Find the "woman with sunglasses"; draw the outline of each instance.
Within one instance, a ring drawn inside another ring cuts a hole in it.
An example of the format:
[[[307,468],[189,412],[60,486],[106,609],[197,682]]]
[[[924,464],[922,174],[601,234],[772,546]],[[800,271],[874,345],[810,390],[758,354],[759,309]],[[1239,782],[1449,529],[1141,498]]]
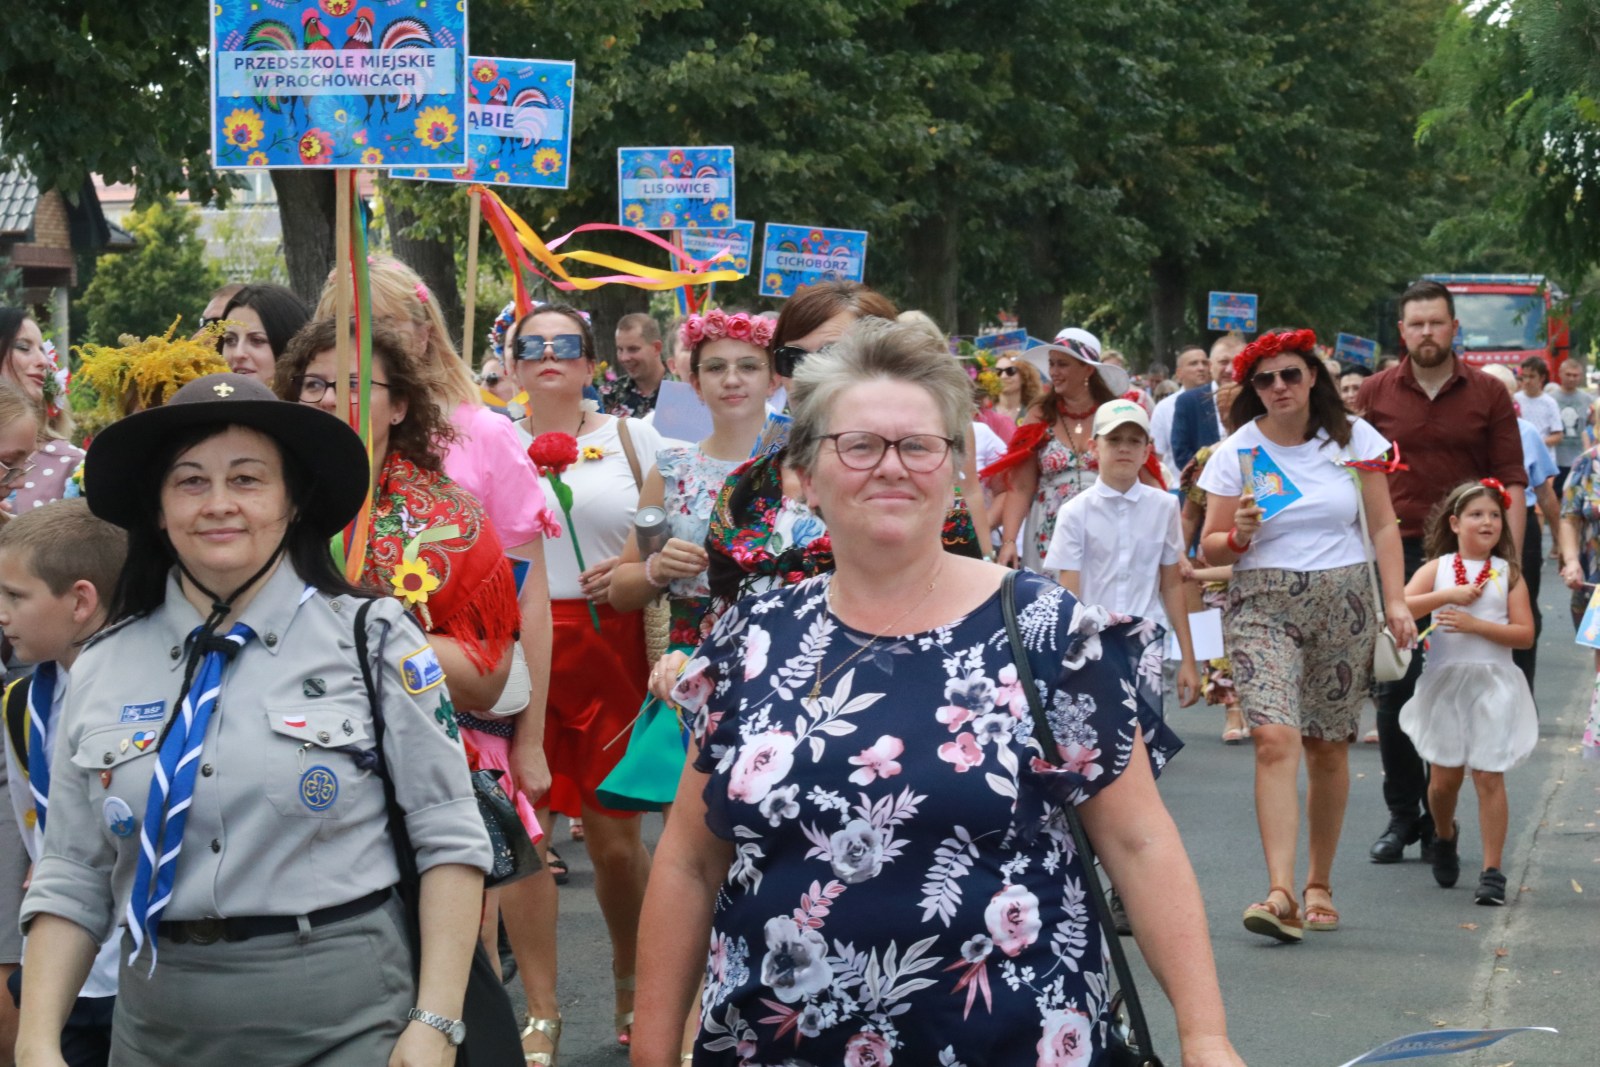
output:
[[[985,422],[1008,446],[1027,410],[1035,403],[1043,389],[1039,372],[1018,354],[1001,356],[996,362],[995,371],[1000,383],[1000,395],[981,408],[978,416],[979,420]]]
[[[589,323],[574,307],[548,303],[507,329],[505,345],[521,389],[527,394],[526,416],[516,424],[526,446],[545,433],[575,437],[580,459],[560,475],[572,495],[570,529],[544,555],[554,620],[549,695],[545,724],[545,747],[553,782],[544,806],[583,822],[599,905],[611,936],[616,994],[616,1029],[619,1045],[630,1042],[637,928],[650,862],[640,836],[638,813],[608,808],[595,791],[624,754],[627,730],[644,700],[647,671],[641,613],[616,611],[608,601],[613,573],[631,532],[646,469],[664,444],[654,428],[638,419],[618,419],[595,410],[582,394],[596,370],[595,345]],[[529,1024],[524,1041],[539,1046],[529,1053],[554,1057],[561,1030],[555,995],[555,936],[557,905],[553,882],[542,878],[537,916],[551,949],[522,974],[529,996]]]
[[[1021,357],[1048,374],[1051,388],[1028,409],[1003,458],[981,471],[983,478],[997,478],[997,488],[1005,492],[1002,539],[998,562],[1021,567],[1053,577],[1043,564],[1061,506],[1098,480],[1091,450],[1093,417],[1100,406],[1127,391],[1129,379],[1125,369],[1099,361],[1100,345],[1096,336],[1076,327],[1062,330],[1051,344],[1028,348]]]
[[[1363,505],[1381,579],[1390,632],[1402,648],[1413,644],[1417,633],[1405,600],[1400,538],[1388,491],[1386,455],[1391,445],[1364,420],[1346,413],[1336,384],[1316,355],[1312,330],[1265,333],[1234,358],[1233,378],[1243,386],[1230,408],[1234,432],[1217,447],[1198,482],[1208,495],[1202,550],[1212,566],[1233,565],[1224,625],[1238,699],[1251,728],[1255,751],[1255,799],[1270,888],[1267,897],[1244,911],[1245,929],[1285,942],[1299,942],[1304,930],[1335,931],[1341,918],[1332,901],[1330,876],[1349,791],[1348,753],[1371,682],[1378,608],[1372,602],[1360,519]],[[1304,916],[1293,892],[1299,820],[1297,777],[1303,752],[1308,776],[1309,873],[1304,886]]]

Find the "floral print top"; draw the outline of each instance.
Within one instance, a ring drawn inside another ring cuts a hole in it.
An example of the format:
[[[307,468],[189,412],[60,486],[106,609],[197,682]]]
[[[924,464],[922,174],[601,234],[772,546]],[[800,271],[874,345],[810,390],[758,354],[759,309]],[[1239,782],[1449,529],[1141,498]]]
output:
[[[654,409],[659,394],[644,395],[630,376],[624,375],[618,376],[608,372],[596,381],[595,386],[601,398],[601,408],[603,412],[620,418],[642,419]]]
[[[1043,562],[1052,539],[1058,513],[1064,504],[1098,480],[1097,468],[1090,453],[1081,453],[1064,444],[1053,433],[1038,454],[1039,472],[1038,485],[1027,517],[1023,564],[1027,569],[1053,577],[1054,572],[1045,568]]]
[[[1600,582],[1600,448],[1587,450],[1580,455],[1571,468],[1565,484],[1561,506],[1561,516],[1578,518],[1580,525],[1580,564],[1587,582]]]
[[[671,536],[698,545],[704,545],[710,524],[713,507],[726,479],[741,462],[737,460],[720,460],[706,456],[698,445],[665,448],[657,454],[656,463],[663,479],[664,504]],[[672,579],[669,588],[673,598],[709,597],[710,590],[706,575],[702,573],[690,579]]]
[[[1153,626],[1079,603],[1061,587],[1026,574],[1016,588],[1020,626],[1053,732],[1052,762],[1045,762],[1010,652],[997,593],[967,616],[935,630],[876,642],[836,620],[825,603],[830,574],[743,601],[726,612],[688,666],[674,696],[696,718],[704,741],[694,766],[711,777],[705,791],[708,827],[735,847],[734,861],[717,896],[695,1052],[695,1064],[1028,1065],[1083,1067],[1104,1044],[1109,990],[1101,935],[1059,804],[1083,802],[1117,779],[1133,754],[1136,725],[1145,733],[1156,770],[1180,745],[1157,716],[1160,652]]]

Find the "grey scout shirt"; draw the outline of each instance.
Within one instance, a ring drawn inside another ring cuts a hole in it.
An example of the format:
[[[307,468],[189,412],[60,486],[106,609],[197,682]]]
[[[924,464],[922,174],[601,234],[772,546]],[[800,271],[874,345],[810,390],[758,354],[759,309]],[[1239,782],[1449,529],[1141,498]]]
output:
[[[353,900],[398,881],[380,777],[358,767],[353,753],[375,746],[372,718],[355,651],[353,624],[361,599],[316,594],[284,562],[241,614],[256,635],[224,670],[219,702],[208,728],[166,920],[304,914]],[[183,677],[186,639],[203,620],[169,576],[165,603],[153,613],[92,641],[77,661],[54,748],[48,831],[21,914],[22,929],[38,914],[61,915],[103,942],[122,921],[134,879],[145,807],[163,723],[173,714]],[[371,653],[377,655],[380,619],[390,623],[378,679],[387,729],[384,752],[421,870],[448,863],[489,870],[493,861],[441,673],[422,633],[396,600],[382,597],[369,612]]]

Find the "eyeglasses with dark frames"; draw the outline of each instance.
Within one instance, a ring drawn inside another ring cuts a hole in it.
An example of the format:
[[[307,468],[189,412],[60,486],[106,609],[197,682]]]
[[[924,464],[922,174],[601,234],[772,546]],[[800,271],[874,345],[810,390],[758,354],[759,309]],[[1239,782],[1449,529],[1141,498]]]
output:
[[[291,378],[291,384],[300,402],[310,404],[318,404],[330,390],[336,388],[336,382],[313,375],[296,375]],[[358,394],[360,389],[360,378],[353,375],[348,382],[350,393],[353,397]],[[390,384],[373,378],[371,385],[388,388]]]
[[[848,431],[822,436],[823,440],[831,441],[842,464],[851,469],[862,471],[874,470],[880,465],[889,450],[893,448],[906,470],[925,474],[937,469],[944,461],[955,443],[952,439],[932,434],[916,434],[893,440],[869,431]]]

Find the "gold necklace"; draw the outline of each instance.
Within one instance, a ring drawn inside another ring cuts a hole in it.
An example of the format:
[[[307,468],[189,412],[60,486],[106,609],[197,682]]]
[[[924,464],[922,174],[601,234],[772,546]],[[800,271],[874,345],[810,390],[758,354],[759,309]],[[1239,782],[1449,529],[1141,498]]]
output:
[[[809,698],[814,701],[819,698],[823,684],[850,663],[896,629],[900,623],[924,605],[936,587],[938,579],[942,573],[943,560],[933,579],[929,583],[922,597],[913,605],[901,614],[880,632],[873,635],[867,643],[862,645],[826,674],[821,673],[822,661],[820,656],[817,665],[817,676],[808,694]],[[836,572],[830,580],[825,596],[831,610],[834,602],[834,590],[837,580]]]

